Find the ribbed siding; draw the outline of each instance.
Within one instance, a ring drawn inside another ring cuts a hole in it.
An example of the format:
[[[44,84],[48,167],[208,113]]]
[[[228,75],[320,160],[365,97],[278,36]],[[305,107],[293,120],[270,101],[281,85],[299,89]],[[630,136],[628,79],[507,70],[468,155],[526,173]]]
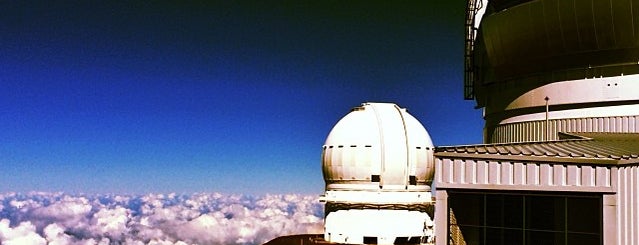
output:
[[[546,133],[546,121],[533,121],[514,123],[499,125],[495,128],[491,138],[487,143],[499,143],[522,142],[532,141],[557,140],[557,132],[605,132],[628,133],[635,133],[639,132],[639,115],[633,116],[605,117],[580,118],[562,119],[549,120],[549,139],[545,139]]]
[[[639,244],[639,204],[637,195],[639,194],[639,166],[632,166],[630,167],[625,167],[619,168],[619,172],[617,198],[617,230],[621,231],[618,238],[618,244]]]
[[[480,160],[436,158],[436,172],[435,177],[437,188],[500,189],[551,191],[579,191],[612,192],[612,184],[614,180],[611,176],[611,167],[586,165],[570,165],[541,163],[519,162],[490,161]]]

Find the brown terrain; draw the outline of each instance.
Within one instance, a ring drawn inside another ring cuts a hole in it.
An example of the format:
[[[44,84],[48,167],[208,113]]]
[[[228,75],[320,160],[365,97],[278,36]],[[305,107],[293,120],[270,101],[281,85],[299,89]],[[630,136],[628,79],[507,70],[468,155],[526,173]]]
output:
[[[278,237],[262,245],[303,245],[326,244],[331,244],[323,240],[323,234],[301,234],[299,235],[294,235],[284,236]]]

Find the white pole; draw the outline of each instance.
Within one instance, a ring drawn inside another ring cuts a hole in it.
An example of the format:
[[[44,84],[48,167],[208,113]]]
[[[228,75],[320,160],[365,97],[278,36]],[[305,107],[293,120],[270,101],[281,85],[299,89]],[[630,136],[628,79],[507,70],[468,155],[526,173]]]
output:
[[[546,96],[544,99],[545,101],[545,126],[546,130],[545,135],[545,141],[550,140],[549,114],[549,97]]]

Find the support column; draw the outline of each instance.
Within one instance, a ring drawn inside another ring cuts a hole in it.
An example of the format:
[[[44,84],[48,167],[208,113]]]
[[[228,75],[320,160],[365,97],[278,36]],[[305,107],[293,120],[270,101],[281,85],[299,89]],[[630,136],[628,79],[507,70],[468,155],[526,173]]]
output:
[[[435,208],[435,233],[436,245],[447,245],[449,227],[448,220],[449,220],[448,213],[448,195],[446,190],[436,190],[435,195],[436,195]]]
[[[617,220],[617,194],[603,194],[603,209],[602,214],[603,224],[603,245],[614,245],[618,244],[618,238],[619,232],[635,232],[633,231],[618,231]]]

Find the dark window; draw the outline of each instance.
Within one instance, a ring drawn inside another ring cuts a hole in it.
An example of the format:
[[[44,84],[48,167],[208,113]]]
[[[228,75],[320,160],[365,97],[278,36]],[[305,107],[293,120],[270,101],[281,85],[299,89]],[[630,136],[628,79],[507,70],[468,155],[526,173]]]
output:
[[[530,229],[541,230],[548,230],[555,231],[559,230],[563,231],[565,224],[565,202],[564,197],[556,196],[529,196],[526,200],[526,217],[531,217],[526,220],[526,227]]]
[[[371,175],[371,182],[380,182],[380,175]]]
[[[467,206],[473,208],[465,208],[455,209],[454,215],[457,222],[457,224],[463,225],[478,226],[483,224],[483,212],[484,196],[480,194],[468,194],[457,196],[456,202],[462,203]]]
[[[592,234],[574,233],[568,233],[567,236],[567,244],[573,244],[592,245],[596,245],[601,244],[599,235]]]
[[[417,181],[416,176],[411,175],[410,177],[409,175],[409,185],[416,185],[417,183]]]
[[[377,237],[370,237],[364,236],[363,239],[363,243],[366,244],[377,244]]]
[[[564,245],[565,241],[564,237],[565,233],[557,231],[544,231],[526,230],[526,244],[531,244],[531,245],[535,244],[542,245],[547,244],[560,245]]]
[[[530,193],[449,191],[449,241],[453,244],[463,243],[481,245],[554,244],[558,245],[587,244],[602,244],[602,196],[597,194],[569,193]]]
[[[496,243],[499,244],[504,244],[519,245],[524,244],[523,241],[524,237],[523,235],[524,233],[522,229],[510,229],[504,228],[503,231],[503,238],[501,243]]]
[[[569,232],[597,233],[600,228],[599,223],[593,221],[596,221],[589,217],[599,215],[597,210],[600,210],[599,204],[587,198],[569,198],[567,201],[567,217],[568,219],[567,228]]]
[[[469,194],[467,198],[459,199],[464,202],[469,201],[468,197],[472,197],[474,205],[479,208],[484,210],[477,210],[478,213],[486,217],[490,217],[490,219],[486,219],[486,225],[496,227],[502,227],[521,228],[523,220],[522,214],[523,206],[523,199],[521,196],[509,195],[493,195],[473,194]]]
[[[523,197],[519,195],[503,195],[503,204],[502,208],[504,224],[503,222],[503,227],[518,228],[523,228],[523,203]]]
[[[394,244],[419,244],[420,242],[420,237],[396,237],[394,241]]]

